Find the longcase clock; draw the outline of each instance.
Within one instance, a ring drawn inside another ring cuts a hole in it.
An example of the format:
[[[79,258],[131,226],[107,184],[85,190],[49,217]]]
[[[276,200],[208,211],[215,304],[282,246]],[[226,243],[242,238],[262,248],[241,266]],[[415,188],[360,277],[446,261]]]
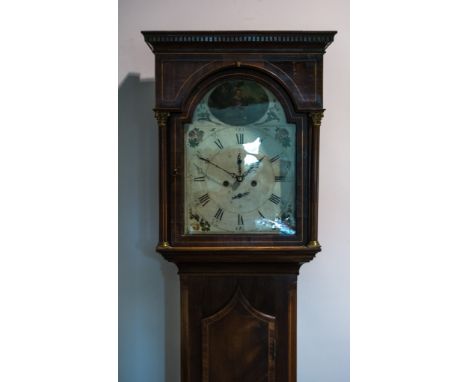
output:
[[[296,382],[296,281],[300,266],[311,260],[321,250],[317,237],[318,194],[319,132],[323,111],[322,91],[323,54],[337,32],[253,32],[171,32],[149,31],[142,34],[155,56],[155,115],[159,128],[159,240],[157,251],[178,266],[181,286],[181,382]]]

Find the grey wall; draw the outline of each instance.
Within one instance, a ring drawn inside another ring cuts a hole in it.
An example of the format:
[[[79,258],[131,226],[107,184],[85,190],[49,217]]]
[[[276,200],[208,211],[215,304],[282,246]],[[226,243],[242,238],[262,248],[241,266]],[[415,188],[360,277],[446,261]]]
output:
[[[164,261],[154,251],[158,231],[157,212],[157,137],[152,110],[153,104],[154,68],[153,55],[143,41],[140,31],[155,29],[166,30],[265,29],[316,30],[338,30],[338,34],[325,56],[324,91],[325,115],[322,125],[321,145],[319,237],[323,250],[314,261],[302,267],[298,285],[298,382],[345,382],[349,380],[349,5],[347,0],[256,0],[201,0],[197,1],[167,0],[119,0],[119,382],[175,382],[179,380],[179,285],[175,266]]]

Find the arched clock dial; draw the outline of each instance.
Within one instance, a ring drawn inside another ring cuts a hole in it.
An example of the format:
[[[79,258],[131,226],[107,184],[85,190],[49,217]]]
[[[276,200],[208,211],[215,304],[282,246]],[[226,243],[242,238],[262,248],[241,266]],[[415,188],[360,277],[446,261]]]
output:
[[[295,176],[295,125],[287,123],[282,107],[271,92],[253,81],[233,80],[225,82],[210,90],[197,107],[194,113],[194,122],[185,126],[185,158],[186,162],[185,185],[185,230],[187,234],[272,233],[291,235],[295,233],[295,197],[296,193]]]

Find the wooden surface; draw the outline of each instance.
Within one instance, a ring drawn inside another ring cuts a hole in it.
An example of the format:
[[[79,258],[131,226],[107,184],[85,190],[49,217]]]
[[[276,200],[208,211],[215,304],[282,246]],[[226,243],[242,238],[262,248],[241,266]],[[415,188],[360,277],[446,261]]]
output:
[[[296,275],[247,275],[243,274],[219,275],[204,274],[181,274],[182,348],[182,382],[257,382],[292,381],[291,376],[295,374]]]
[[[239,286],[234,295],[227,305],[211,316],[206,318],[202,319],[202,356],[203,372],[202,376],[203,382],[222,380],[226,382],[233,382],[241,380],[247,382],[275,382],[276,334],[276,318],[266,314],[254,308],[243,294]]]

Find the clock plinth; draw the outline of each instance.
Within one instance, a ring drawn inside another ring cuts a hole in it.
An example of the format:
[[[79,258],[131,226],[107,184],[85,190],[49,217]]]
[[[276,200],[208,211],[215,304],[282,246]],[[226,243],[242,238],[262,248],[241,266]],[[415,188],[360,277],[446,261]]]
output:
[[[178,264],[181,285],[181,378],[183,382],[294,382],[296,378],[296,284],[300,266],[311,260],[321,248],[317,238],[319,135],[323,116],[322,91],[323,56],[336,32],[231,32],[142,32],[155,57],[156,89],[155,115],[159,128],[159,214],[160,228],[158,250],[167,260]]]

